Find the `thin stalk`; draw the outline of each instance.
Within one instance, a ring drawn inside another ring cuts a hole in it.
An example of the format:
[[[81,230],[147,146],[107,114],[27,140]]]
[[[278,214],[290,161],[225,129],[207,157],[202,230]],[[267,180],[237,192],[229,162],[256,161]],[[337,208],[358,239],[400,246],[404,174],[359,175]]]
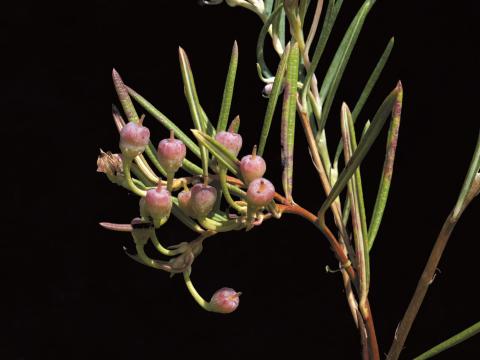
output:
[[[455,226],[461,215],[473,198],[479,194],[480,190],[480,176],[479,172],[480,164],[480,133],[479,133],[477,145],[458,199],[456,205],[447,218],[438,236],[423,272],[418,282],[415,292],[399,325],[391,347],[387,356],[387,360],[397,360],[403,348],[408,335],[431,283],[447,243]],[[459,213],[457,209],[459,201],[462,204]]]
[[[478,322],[452,337],[448,339],[429,350],[413,359],[415,360],[425,360],[435,356],[444,351],[466,340],[480,332],[480,322]]]
[[[226,180],[227,169],[224,167],[222,167],[219,173],[221,188],[227,202],[231,207],[241,214],[243,214],[246,212],[246,208],[239,205],[232,199],[229,189],[227,185],[227,178]]]
[[[132,192],[141,197],[145,197],[146,195],[146,191],[141,189],[136,186],[131,177],[131,173],[130,170],[132,163],[131,159],[130,161],[124,161],[123,164],[123,170],[126,181],[129,188]]]
[[[177,253],[162,246],[157,237],[154,229],[152,229],[151,232],[150,239],[157,250],[162,254],[168,256],[172,256],[177,255]]]
[[[318,65],[329,38],[330,34],[335,22],[343,2],[343,0],[329,0],[327,7],[325,19],[322,28],[314,53],[311,63],[304,80],[304,87],[302,93],[302,102],[303,106],[306,106],[307,92],[308,90],[315,71]],[[319,100],[318,96],[316,100],[320,101]]]
[[[412,325],[416,317],[430,285],[432,281],[442,255],[452,232],[457,222],[453,218],[453,211],[447,218],[438,236],[429,258],[417,285],[415,292],[403,317],[398,327],[391,347],[387,356],[387,360],[397,360],[401,352]]]
[[[319,22],[321,15],[324,1],[322,0],[317,0],[317,4],[315,10],[314,16],[312,22],[307,38],[305,45],[305,50],[304,50],[308,57],[308,55],[309,51],[318,27]]]
[[[190,278],[190,275],[191,269],[187,269],[189,270],[183,272],[185,284],[186,284],[187,288],[194,299],[201,307],[207,311],[211,311],[210,303],[205,300],[198,292],[195,288]]]
[[[315,167],[318,173],[326,196],[330,194],[332,187],[330,183],[326,172],[323,164],[321,160],[317,146],[309,120],[306,113],[303,110],[300,103],[297,101],[297,107],[300,118],[305,134],[310,151],[311,156]],[[348,243],[348,238],[346,235],[346,231],[343,225],[341,213],[341,209],[339,201],[336,201],[331,204],[331,209],[333,213],[336,225],[339,227],[343,240]]]

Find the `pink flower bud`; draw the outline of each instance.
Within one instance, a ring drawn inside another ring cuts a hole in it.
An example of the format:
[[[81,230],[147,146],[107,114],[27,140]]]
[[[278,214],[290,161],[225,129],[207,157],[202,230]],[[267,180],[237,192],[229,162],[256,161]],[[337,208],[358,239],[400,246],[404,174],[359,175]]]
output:
[[[170,193],[165,187],[159,184],[158,188],[148,190],[145,199],[145,208],[154,221],[155,222],[169,216],[172,206],[172,201]]]
[[[200,218],[207,216],[213,208],[215,204],[217,195],[217,190],[213,187],[209,185],[203,184],[197,184],[192,187],[191,192],[190,207],[195,217]]]
[[[193,214],[190,204],[191,196],[191,191],[187,190],[182,190],[182,191],[178,193],[177,197],[180,209],[186,214],[191,217],[194,217]]]
[[[235,156],[237,156],[242,146],[242,139],[241,135],[233,132],[226,131],[222,131],[218,133],[217,133],[215,137],[215,141],[216,140],[220,143]]]
[[[238,293],[234,290],[230,288],[225,287],[216,291],[211,298],[210,303],[211,311],[224,314],[231,313],[238,307],[241,293]]]
[[[256,155],[256,148],[255,146],[252,155],[248,155],[244,156],[241,160],[240,167],[240,171],[244,180],[247,185],[254,180],[260,178],[265,174],[266,170],[266,164],[264,160],[260,155]]]
[[[260,207],[265,206],[272,201],[275,193],[275,189],[272,183],[268,180],[264,178],[260,178],[254,180],[249,184],[247,192],[247,200],[248,204],[255,205],[253,206]]]
[[[262,90],[262,97],[267,98],[269,98],[273,89],[273,83],[267,83]]]
[[[172,173],[176,172],[182,165],[182,163],[186,155],[186,148],[183,142],[179,139],[175,139],[173,135],[173,131],[171,131],[170,138],[161,140],[158,146],[158,157],[159,161],[162,166],[167,172]]]
[[[120,134],[120,141],[119,146],[121,150],[123,155],[127,158],[132,159],[144,151],[149,142],[150,136],[150,132],[148,128],[144,127],[141,123],[130,122],[121,129]]]

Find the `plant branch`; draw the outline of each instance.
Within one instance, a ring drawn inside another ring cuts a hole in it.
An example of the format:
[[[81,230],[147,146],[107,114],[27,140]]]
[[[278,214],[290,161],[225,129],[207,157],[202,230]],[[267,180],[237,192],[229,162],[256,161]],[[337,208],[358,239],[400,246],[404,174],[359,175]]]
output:
[[[480,188],[480,132],[472,160],[457,203],[445,221],[435,243],[423,272],[418,282],[417,287],[402,320],[399,325],[386,360],[397,360],[401,352],[412,325],[416,317],[430,285],[433,280],[435,272],[448,241],[453,230],[462,213],[474,197],[478,195]],[[462,209],[459,212],[458,208]]]
[[[410,330],[432,281],[439,262],[450,236],[456,224],[452,216],[453,212],[449,214],[438,236],[424,270],[420,278],[413,296],[396,332],[394,340],[387,356],[387,360],[394,360],[398,359]]]

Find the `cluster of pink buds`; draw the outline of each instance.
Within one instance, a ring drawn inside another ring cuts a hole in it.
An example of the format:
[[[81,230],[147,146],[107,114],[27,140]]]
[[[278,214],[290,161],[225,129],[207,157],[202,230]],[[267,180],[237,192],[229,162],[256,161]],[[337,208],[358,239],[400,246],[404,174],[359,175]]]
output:
[[[144,124],[144,116],[138,118],[129,95],[130,89],[126,87],[117,72],[113,71],[114,83],[125,113],[129,121],[125,123],[118,111],[114,109],[114,118],[120,133],[119,147],[122,154],[106,153],[102,151],[98,161],[98,171],[105,173],[111,181],[128,189],[140,197],[139,204],[140,218],[136,218],[129,224],[101,223],[107,229],[131,232],[135,244],[136,254],[127,254],[142,264],[174,274],[183,273],[188,289],[199,304],[207,310],[224,314],[233,312],[239,305],[239,293],[230,288],[220,288],[207,303],[194,289],[189,276],[194,259],[200,254],[203,248],[202,244],[205,239],[221,232],[244,229],[248,230],[260,223],[273,200],[275,193],[274,185],[263,177],[266,171],[266,162],[258,153],[255,145],[251,154],[242,157],[241,162],[236,159],[242,148],[242,137],[238,132],[240,121],[239,117],[234,119],[227,131],[219,131],[213,136],[201,132],[204,138],[214,142],[219,150],[211,159],[202,158],[202,173],[195,169],[192,177],[179,177],[175,174],[183,167],[186,171],[193,172],[188,167],[191,162],[185,160],[186,156],[185,134],[179,130],[179,139],[175,138],[172,129],[169,137],[159,141],[156,154],[149,150],[153,148],[150,142],[150,131]],[[156,236],[156,230],[165,224],[172,214],[199,234],[195,240],[188,242],[182,242],[169,248],[164,248]],[[167,261],[150,258],[144,250],[144,246],[149,242],[163,255],[172,257]],[[149,166],[148,157],[162,174],[166,175],[166,182]],[[236,178],[227,176],[227,171],[234,169],[229,165],[234,164]],[[222,198],[227,202],[228,208],[222,209]],[[199,147],[206,146],[199,138]],[[215,174],[208,174],[210,167]],[[229,212],[232,207],[237,214]],[[234,201],[232,194],[239,198]]]

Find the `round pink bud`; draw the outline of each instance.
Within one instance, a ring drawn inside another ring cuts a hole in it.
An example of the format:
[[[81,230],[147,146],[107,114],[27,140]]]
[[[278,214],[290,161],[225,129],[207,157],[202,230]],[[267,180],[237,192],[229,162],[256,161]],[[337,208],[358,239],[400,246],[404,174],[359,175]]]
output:
[[[259,207],[265,206],[272,201],[275,193],[275,189],[272,183],[268,180],[264,178],[260,178],[254,180],[249,184],[247,192],[247,203]]]
[[[242,139],[241,135],[233,132],[226,131],[222,131],[218,133],[217,133],[215,137],[215,141],[216,140],[220,143],[235,156],[237,156],[242,146]]]
[[[262,90],[262,97],[267,98],[269,98],[273,89],[273,83],[267,83]]]
[[[172,206],[172,201],[170,193],[164,186],[159,185],[156,189],[151,189],[147,191],[145,198],[145,207],[150,215],[155,221],[163,218],[169,216]]]
[[[247,185],[256,179],[261,178],[265,174],[266,170],[266,164],[263,158],[258,155],[253,154],[251,155],[246,155],[241,159],[240,168],[241,173],[244,180]]]
[[[193,217],[193,215],[190,204],[191,196],[191,191],[187,190],[183,190],[177,194],[177,197],[180,209],[186,214],[191,217]]]
[[[213,187],[209,185],[203,184],[197,184],[192,187],[191,192],[190,207],[192,212],[197,218],[201,218],[207,216],[213,208],[215,204],[217,195],[217,190]]]
[[[231,313],[236,310],[239,304],[240,298],[241,293],[238,293],[234,290],[230,288],[225,287],[216,291],[213,295],[210,301],[210,305],[211,311],[224,314]]]
[[[182,165],[182,163],[186,155],[186,148],[184,143],[180,140],[173,137],[173,133],[172,131],[170,138],[161,140],[158,146],[158,158],[160,163],[165,170],[169,173],[176,172]]]
[[[130,122],[121,129],[120,134],[120,141],[119,146],[121,150],[123,155],[128,158],[133,158],[142,153],[145,149],[149,142],[150,136],[150,130],[139,123]]]

